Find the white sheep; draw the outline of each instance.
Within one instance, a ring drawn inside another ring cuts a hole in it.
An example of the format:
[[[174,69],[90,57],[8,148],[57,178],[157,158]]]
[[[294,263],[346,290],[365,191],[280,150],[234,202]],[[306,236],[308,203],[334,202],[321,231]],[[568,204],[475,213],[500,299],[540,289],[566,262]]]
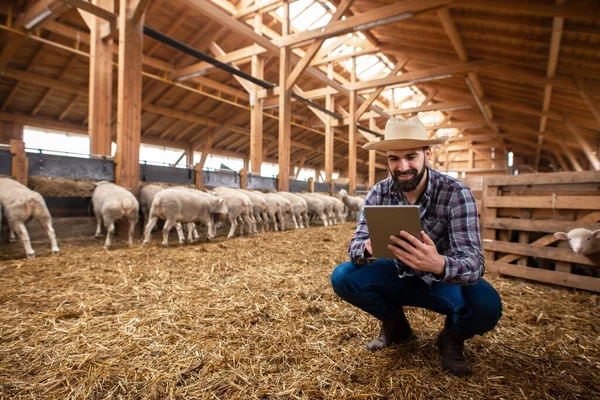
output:
[[[585,255],[595,253],[600,251],[600,229],[592,231],[584,228],[576,228],[571,230],[567,233],[563,232],[558,232],[554,233],[555,237],[562,240],[568,240],[571,247],[575,253]]]
[[[348,211],[348,215],[351,216],[353,212],[356,212],[356,220],[358,220],[359,213],[363,206],[364,201],[361,197],[355,196],[350,196],[345,189],[341,189],[338,193],[339,196],[346,206]]]
[[[52,219],[45,202],[41,195],[18,182],[9,178],[1,178],[0,181],[0,219],[3,211],[9,227],[10,236],[16,233],[23,244],[26,254],[28,258],[35,258],[35,252],[32,247],[28,233],[25,226],[25,222],[32,218],[37,219],[46,231],[49,237],[53,254],[59,253],[55,232],[52,225]]]
[[[105,247],[110,247],[112,243],[111,241],[115,231],[115,221],[122,219],[127,219],[129,223],[128,238],[128,243],[133,245],[133,233],[138,220],[139,204],[134,195],[128,190],[120,186],[107,181],[96,182],[96,186],[92,195],[93,208],[97,221],[96,237],[102,237],[102,223],[106,227],[107,233]]]
[[[166,246],[168,243],[168,235],[170,230],[175,227],[177,231],[180,243],[184,243],[184,238],[181,226],[181,222],[189,225],[192,222],[199,222],[203,224],[207,227],[207,239],[211,239],[215,236],[214,221],[214,214],[229,214],[224,200],[213,195],[193,189],[178,187],[174,187],[158,192],[154,198],[150,211],[149,219],[144,230],[144,245],[149,244],[151,232],[159,218],[166,220],[163,229],[163,240],[162,244]]]

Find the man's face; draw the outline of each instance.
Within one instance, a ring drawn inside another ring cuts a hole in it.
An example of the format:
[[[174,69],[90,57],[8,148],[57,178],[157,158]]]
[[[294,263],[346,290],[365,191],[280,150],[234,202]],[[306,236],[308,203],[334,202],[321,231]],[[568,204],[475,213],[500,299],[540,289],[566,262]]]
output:
[[[425,174],[426,168],[426,163],[432,152],[428,149],[418,148],[412,149],[393,151],[388,151],[388,165],[390,173],[394,181],[394,186],[397,191],[408,192],[415,190]]]

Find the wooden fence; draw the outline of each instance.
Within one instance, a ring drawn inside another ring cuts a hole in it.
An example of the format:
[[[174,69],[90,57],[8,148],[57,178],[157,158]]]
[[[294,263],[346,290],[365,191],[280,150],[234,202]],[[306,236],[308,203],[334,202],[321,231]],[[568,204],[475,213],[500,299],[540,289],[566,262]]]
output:
[[[559,231],[567,232],[574,228],[600,229],[600,171],[584,171],[582,172],[568,172],[488,177],[484,179],[481,215],[482,238],[487,270],[507,275],[597,292],[600,292],[600,253],[586,256],[574,253],[567,242],[554,237],[553,233]]]

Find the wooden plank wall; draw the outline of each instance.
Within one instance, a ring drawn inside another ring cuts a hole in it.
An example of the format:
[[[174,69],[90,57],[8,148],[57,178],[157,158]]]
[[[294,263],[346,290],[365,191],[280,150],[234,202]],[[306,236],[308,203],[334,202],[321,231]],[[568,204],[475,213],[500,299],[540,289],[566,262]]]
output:
[[[574,253],[567,242],[556,239],[552,233],[559,231],[567,232],[574,228],[600,229],[600,171],[583,171],[489,177],[485,178],[483,186],[482,208],[482,238],[487,270],[507,275],[597,292],[600,292],[600,253],[586,256]]]

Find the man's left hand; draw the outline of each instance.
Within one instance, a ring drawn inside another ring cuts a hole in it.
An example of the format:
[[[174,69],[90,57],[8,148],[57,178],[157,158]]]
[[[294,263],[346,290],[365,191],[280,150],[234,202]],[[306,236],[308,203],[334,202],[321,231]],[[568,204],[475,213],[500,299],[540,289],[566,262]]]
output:
[[[445,260],[438,252],[434,243],[424,231],[421,231],[422,242],[411,234],[405,231],[400,231],[400,239],[396,236],[390,236],[390,240],[393,244],[388,245],[388,249],[390,249],[398,259],[413,269],[433,273],[437,275],[443,275],[445,267]]]

